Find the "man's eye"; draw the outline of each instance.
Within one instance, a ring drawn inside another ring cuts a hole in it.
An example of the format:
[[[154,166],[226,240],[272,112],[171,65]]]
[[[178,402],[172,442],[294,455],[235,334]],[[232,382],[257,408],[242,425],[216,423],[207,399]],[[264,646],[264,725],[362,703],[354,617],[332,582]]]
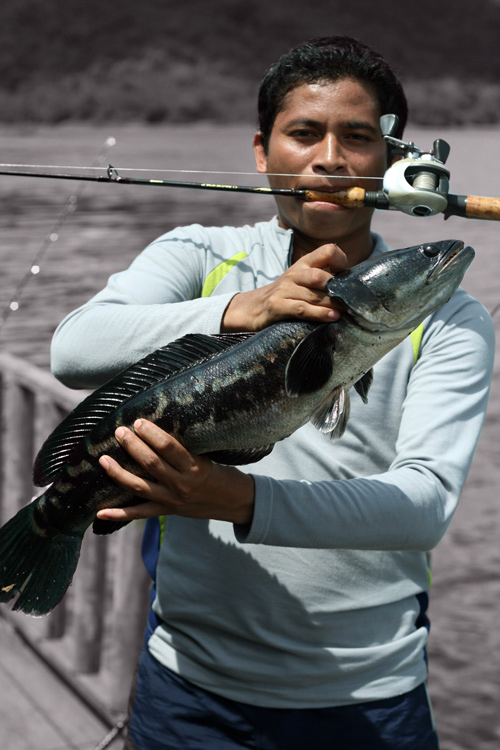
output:
[[[296,130],[291,133],[292,138],[293,137],[304,138],[311,138],[316,136],[316,134],[312,131],[305,130],[301,129],[302,130]]]
[[[358,140],[364,142],[370,142],[371,139],[367,136],[361,133],[349,133],[347,137],[354,140]]]

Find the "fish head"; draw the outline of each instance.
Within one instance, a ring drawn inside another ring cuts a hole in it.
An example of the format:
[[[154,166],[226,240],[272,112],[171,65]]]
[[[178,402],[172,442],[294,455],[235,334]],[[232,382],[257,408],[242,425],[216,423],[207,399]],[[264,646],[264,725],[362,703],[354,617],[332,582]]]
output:
[[[459,285],[475,254],[473,248],[458,240],[444,240],[387,252],[369,259],[347,270],[334,275],[327,283],[327,292],[329,296],[341,302],[341,308],[359,325],[366,329],[375,331],[413,329],[425,318],[449,300]]]

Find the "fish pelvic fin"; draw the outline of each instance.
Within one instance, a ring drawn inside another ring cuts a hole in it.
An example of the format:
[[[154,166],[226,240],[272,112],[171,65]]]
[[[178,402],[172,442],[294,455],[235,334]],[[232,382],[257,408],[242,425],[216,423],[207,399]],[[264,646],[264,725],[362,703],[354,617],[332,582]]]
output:
[[[22,509],[0,529],[0,602],[7,602],[18,596],[13,608],[34,616],[39,616],[49,613],[62,599],[72,579],[79,558],[82,536],[73,536],[60,533],[48,533],[37,524],[35,517],[36,501]]]
[[[334,351],[334,340],[332,328],[332,324],[320,324],[300,342],[294,351],[287,365],[285,375],[286,389],[289,396],[297,396],[315,392],[324,386],[330,378],[333,371]]]
[[[350,398],[349,393],[343,386],[339,386],[333,392],[331,396],[313,415],[311,419],[314,426],[321,432],[326,435],[333,441],[337,440],[344,434],[350,415]]]
[[[365,373],[353,386],[356,391],[359,395],[365,404],[368,402],[368,392],[372,384],[373,380],[373,368]]]

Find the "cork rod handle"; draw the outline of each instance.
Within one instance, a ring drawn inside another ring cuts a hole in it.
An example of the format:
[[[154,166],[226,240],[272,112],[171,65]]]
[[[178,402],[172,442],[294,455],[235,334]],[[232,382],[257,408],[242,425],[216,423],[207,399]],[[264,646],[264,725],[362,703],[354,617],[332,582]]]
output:
[[[305,201],[320,201],[329,202],[351,208],[360,208],[365,206],[365,191],[363,188],[355,187],[350,188],[334,192],[326,192],[307,190],[305,194]]]
[[[466,196],[465,217],[473,219],[496,220],[500,220],[500,199],[496,198],[475,196]]]

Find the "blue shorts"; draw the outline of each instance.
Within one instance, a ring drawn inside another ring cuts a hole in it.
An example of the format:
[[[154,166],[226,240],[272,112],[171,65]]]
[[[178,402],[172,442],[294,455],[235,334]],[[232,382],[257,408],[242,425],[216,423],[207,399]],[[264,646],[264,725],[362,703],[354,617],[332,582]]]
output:
[[[144,647],[138,675],[132,716],[129,729],[131,737],[124,746],[130,750],[240,750],[244,748],[255,750],[366,750],[437,750],[438,743],[425,684],[408,693],[389,699],[331,708],[293,709],[267,708],[253,706],[218,696],[194,685],[163,667]]]

